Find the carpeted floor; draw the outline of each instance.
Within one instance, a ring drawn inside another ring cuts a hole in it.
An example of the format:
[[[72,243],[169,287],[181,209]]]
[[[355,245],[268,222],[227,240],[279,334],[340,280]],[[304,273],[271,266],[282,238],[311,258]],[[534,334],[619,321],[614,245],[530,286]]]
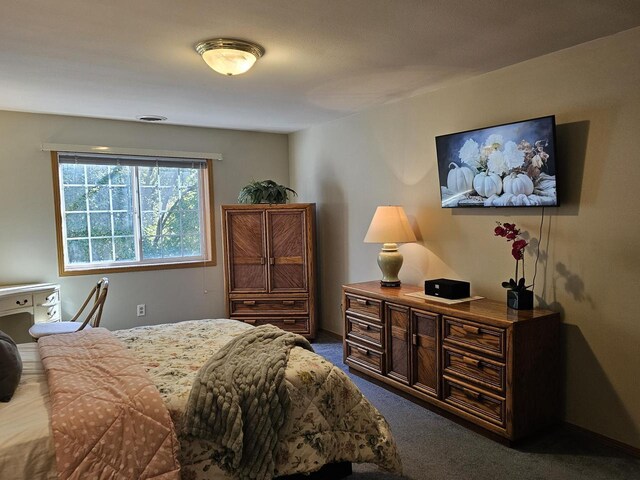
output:
[[[353,380],[368,398],[382,413],[390,424],[402,458],[405,477],[399,477],[385,473],[370,465],[354,465],[354,474],[349,478],[355,480],[374,480],[408,478],[416,480],[428,479],[503,480],[555,479],[562,480],[585,479],[593,480],[640,479],[640,460],[604,446],[577,433],[559,429],[526,442],[515,449],[504,446],[361,378],[350,374]],[[342,343],[323,333],[313,345],[316,351],[349,373],[342,361]]]

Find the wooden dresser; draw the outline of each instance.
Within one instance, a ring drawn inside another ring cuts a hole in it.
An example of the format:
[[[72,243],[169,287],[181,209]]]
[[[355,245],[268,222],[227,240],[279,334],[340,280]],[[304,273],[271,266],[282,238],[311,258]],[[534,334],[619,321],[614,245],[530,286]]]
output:
[[[542,310],[522,311],[508,309],[505,303],[484,299],[452,305],[411,297],[406,293],[423,292],[421,287],[406,285],[396,288],[383,288],[378,281],[343,286],[343,307],[345,327],[344,360],[350,368],[477,425],[512,442],[557,422],[560,414],[559,314]]]
[[[301,334],[309,338],[314,338],[316,333],[315,227],[315,204],[260,205],[222,205],[222,214],[226,305],[228,317],[254,325],[273,324],[283,329]]]

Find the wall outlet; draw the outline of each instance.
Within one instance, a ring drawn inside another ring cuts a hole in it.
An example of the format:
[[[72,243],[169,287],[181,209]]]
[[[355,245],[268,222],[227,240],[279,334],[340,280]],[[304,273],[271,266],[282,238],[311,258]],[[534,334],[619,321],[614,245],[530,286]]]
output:
[[[137,305],[137,315],[138,317],[145,316],[146,314],[146,305],[144,304],[141,304]]]

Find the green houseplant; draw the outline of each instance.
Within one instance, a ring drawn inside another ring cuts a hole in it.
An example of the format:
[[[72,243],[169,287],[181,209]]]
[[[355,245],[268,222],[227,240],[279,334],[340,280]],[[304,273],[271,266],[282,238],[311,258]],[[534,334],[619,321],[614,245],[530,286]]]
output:
[[[276,183],[272,180],[263,180],[261,181],[253,181],[244,187],[240,192],[238,198],[238,203],[249,204],[257,204],[261,203],[276,204],[283,204],[287,202],[289,197],[289,193],[297,197],[297,193],[292,189]]]

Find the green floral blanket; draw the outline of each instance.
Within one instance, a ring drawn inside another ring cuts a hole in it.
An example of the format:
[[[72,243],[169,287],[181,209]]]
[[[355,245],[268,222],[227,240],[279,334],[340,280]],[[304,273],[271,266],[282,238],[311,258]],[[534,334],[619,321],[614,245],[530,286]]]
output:
[[[388,424],[382,416],[368,401],[342,370],[320,356],[302,348],[296,347],[291,350],[285,372],[285,379],[290,401],[285,421],[281,429],[276,449],[275,476],[280,476],[317,471],[324,464],[334,462],[375,463],[387,471],[401,472],[400,460]],[[113,332],[139,358],[157,387],[170,413],[179,436],[181,472],[183,480],[206,480],[217,465],[211,442],[180,434],[192,384],[198,371],[214,354],[235,337],[254,327],[235,320],[220,319],[179,322],[174,324],[141,327]]]

